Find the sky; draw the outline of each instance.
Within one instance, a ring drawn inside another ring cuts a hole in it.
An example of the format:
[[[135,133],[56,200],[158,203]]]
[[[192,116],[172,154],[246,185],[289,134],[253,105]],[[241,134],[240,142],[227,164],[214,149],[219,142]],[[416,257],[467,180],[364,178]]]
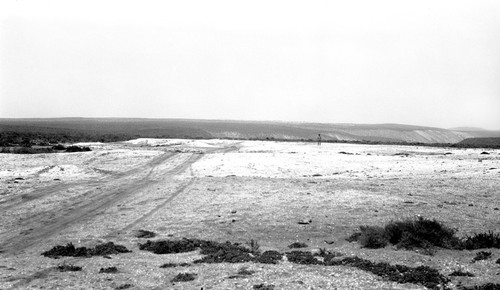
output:
[[[0,118],[99,117],[187,118],[194,119],[268,120],[329,123],[395,123],[449,128],[468,126],[500,131],[500,1],[494,0],[344,1],[320,0],[186,1],[88,1],[4,0],[0,4]]]

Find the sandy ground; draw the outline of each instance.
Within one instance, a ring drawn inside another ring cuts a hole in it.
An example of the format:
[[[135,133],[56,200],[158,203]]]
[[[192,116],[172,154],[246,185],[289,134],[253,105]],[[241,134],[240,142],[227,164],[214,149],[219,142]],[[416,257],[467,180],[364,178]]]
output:
[[[500,256],[499,249],[491,249],[493,259],[471,263],[476,251],[460,251],[440,250],[433,256],[413,251],[398,250],[392,247],[374,250],[361,248],[358,244],[345,241],[361,225],[382,225],[388,221],[417,215],[437,219],[458,230],[458,236],[500,229],[500,152],[496,150],[462,149],[401,146],[297,143],[224,140],[140,139],[116,144],[89,143],[92,152],[30,155],[0,154],[0,289],[114,289],[126,284],[132,285],[132,289],[249,289],[258,284],[272,284],[278,289],[426,289],[418,285],[387,282],[374,275],[352,268],[296,265],[285,261],[278,265],[252,264],[203,264],[164,269],[158,267],[167,262],[189,262],[201,256],[196,252],[172,255],[157,255],[139,250],[137,243],[146,241],[133,236],[137,229],[151,230],[159,235],[155,239],[197,238],[245,243],[251,239],[258,240],[262,250],[290,251],[286,246],[296,241],[308,243],[308,250],[323,248],[372,260],[413,266],[426,265],[439,269],[445,275],[459,269],[473,272],[477,277],[454,277],[450,285],[476,285],[488,282],[500,283],[500,265],[494,263]],[[109,259],[103,257],[50,259],[39,255],[54,246],[71,242],[78,246],[90,246],[109,241],[125,245],[132,253],[116,255]],[[191,282],[171,283],[171,279],[180,272],[198,273],[197,279]],[[84,267],[81,272],[59,272],[54,268],[64,262]],[[244,278],[230,279],[243,266],[256,273]],[[100,267],[117,266],[118,274],[98,274]],[[311,220],[310,224],[298,224],[302,220]]]

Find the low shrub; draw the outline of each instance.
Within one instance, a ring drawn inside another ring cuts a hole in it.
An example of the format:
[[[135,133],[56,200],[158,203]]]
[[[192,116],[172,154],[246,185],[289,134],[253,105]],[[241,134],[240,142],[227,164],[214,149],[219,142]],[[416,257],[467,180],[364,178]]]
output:
[[[275,288],[275,286],[271,284],[268,285],[264,284],[256,284],[258,285],[253,285],[253,289],[264,290],[274,290]]]
[[[111,254],[115,254],[132,252],[125,247],[121,245],[117,245],[112,242],[108,242],[108,243],[96,245],[94,248],[79,247],[75,247],[72,243],[68,243],[66,246],[62,246],[58,245],[47,251],[42,253],[43,256],[53,258],[57,258],[61,256],[83,257],[100,256],[106,256]]]
[[[140,238],[152,238],[156,236],[156,232],[155,234],[154,232],[140,229],[136,232],[135,237]]]
[[[463,290],[500,290],[500,284],[488,283],[486,283],[486,284],[474,286],[466,287],[461,287],[458,289]]]
[[[477,233],[472,236],[468,236],[464,239],[463,244],[464,249],[472,250],[490,248],[500,248],[500,233],[495,234],[491,231],[484,233]]]
[[[362,247],[375,249],[378,248],[382,248],[386,246],[388,242],[388,240],[385,233],[384,228],[378,227],[364,226],[360,226],[360,233],[361,233],[357,239],[358,243],[362,245]]]
[[[249,247],[252,254],[256,255],[260,255],[260,246],[256,240],[251,239],[251,240],[246,243]]]
[[[192,281],[196,279],[197,275],[198,274],[190,273],[179,273],[170,281],[173,282],[183,282]]]
[[[293,243],[289,245],[288,244],[288,248],[292,249],[297,248],[307,248],[308,246],[307,244],[300,242],[295,242]]]
[[[88,147],[82,146],[70,146],[66,147],[66,152],[87,152],[92,150]]]
[[[167,268],[178,267],[182,267],[192,265],[188,263],[166,263],[162,265],[161,264],[160,268]]]
[[[463,248],[463,244],[461,240],[455,236],[456,230],[450,228],[435,220],[426,219],[422,217],[414,219],[408,219],[401,221],[391,221],[383,227],[373,226],[361,226],[359,232],[353,234],[346,239],[349,241],[358,241],[363,247],[370,248],[379,248],[384,247],[389,243],[396,245],[402,248],[409,249],[422,248],[427,249],[434,246],[446,248],[457,249]]]
[[[492,253],[490,252],[484,251],[481,251],[477,252],[475,257],[473,258],[473,262],[479,261],[481,260],[485,260],[491,257]]]
[[[327,265],[334,266],[339,265],[343,265],[355,267],[362,270],[370,272],[380,277],[385,280],[394,281],[400,283],[408,283],[419,284],[432,289],[442,289],[442,287],[449,282],[449,279],[440,274],[438,270],[425,266],[420,266],[415,268],[402,265],[392,265],[382,262],[376,263],[357,257],[347,257],[340,260],[332,260],[325,264]]]
[[[99,273],[118,273],[118,269],[117,268],[113,266],[114,267],[100,268]]]
[[[324,264],[324,263],[315,258],[311,252],[297,251],[293,251],[291,252],[287,252],[286,255],[287,258],[290,262],[298,264],[311,265],[319,265]]]
[[[271,251],[266,251],[261,254],[260,256],[256,257],[256,262],[262,263],[265,264],[276,264],[283,259],[283,254],[279,253],[278,251],[274,251],[270,250]]]
[[[139,244],[139,249],[152,252],[156,254],[161,254],[180,253],[193,251],[205,244],[206,241],[199,240],[193,239],[184,239],[180,240],[169,240],[151,241],[149,240],[142,244]]]
[[[241,267],[236,274],[236,275],[229,276],[228,278],[233,279],[238,278],[242,278],[253,275],[255,272],[256,271],[248,270],[248,267]]]

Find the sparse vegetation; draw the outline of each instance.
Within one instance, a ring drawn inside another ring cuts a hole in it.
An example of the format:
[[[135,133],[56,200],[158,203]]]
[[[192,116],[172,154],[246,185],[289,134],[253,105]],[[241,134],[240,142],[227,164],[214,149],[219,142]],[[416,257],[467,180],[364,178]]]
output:
[[[496,234],[491,231],[489,231],[485,233],[477,233],[472,236],[467,236],[463,242],[463,247],[468,250],[472,250],[490,248],[500,248],[500,234]]]
[[[101,268],[100,267],[99,273],[118,273],[118,269],[116,267],[112,266],[113,267]]]
[[[154,232],[140,229],[136,232],[135,237],[140,238],[152,238],[156,236],[156,232],[155,234]]]
[[[72,243],[68,243],[66,246],[62,246],[58,245],[47,251],[42,253],[43,256],[53,258],[57,258],[61,256],[83,257],[100,256],[106,256],[112,254],[126,253],[131,252],[125,246],[117,245],[112,242],[97,245],[93,248],[80,247],[76,248]]]
[[[283,255],[277,251],[269,250],[271,251],[266,251],[261,254],[260,256],[256,257],[256,262],[257,262],[265,264],[276,264],[283,259]]]
[[[186,263],[166,263],[162,265],[161,264],[160,268],[168,268],[179,267],[183,267],[191,265],[192,264]]]
[[[307,244],[300,242],[295,242],[293,243],[289,245],[288,244],[288,248],[292,249],[299,248],[307,248],[308,246]]]
[[[253,285],[253,289],[264,290],[274,290],[275,288],[275,286],[271,284],[268,285],[264,284],[256,284],[258,285]]]
[[[463,287],[458,288],[461,290],[500,290],[500,284],[488,283],[485,284],[477,286]]]
[[[57,266],[57,269],[61,272],[70,272],[81,271],[83,267],[77,266],[70,264],[63,263],[63,264]]]
[[[233,279],[238,278],[242,278],[253,275],[256,272],[251,270],[250,269],[249,271],[247,266],[243,266],[245,267],[241,267],[236,274],[236,275],[229,276],[228,278]]]
[[[360,226],[360,233],[355,233],[346,239],[349,241],[353,241],[357,240],[363,247],[372,248],[379,248],[384,247],[388,242],[404,249],[415,249],[417,248],[428,249],[432,247],[439,247],[453,249],[463,249],[465,246],[464,242],[455,235],[456,230],[450,228],[436,220],[432,220],[421,217],[414,219],[408,219],[401,221],[390,221],[385,227],[369,226]],[[469,244],[476,244],[476,241],[469,241]]]
[[[313,265],[319,265],[324,263],[322,262],[315,258],[315,257],[311,252],[297,251],[293,251],[291,252],[287,252],[286,255],[287,258],[290,262],[298,264]]]
[[[249,246],[251,253],[255,255],[260,255],[260,246],[256,240],[252,239],[250,241],[246,242],[247,246]]]
[[[347,257],[341,260],[331,260],[326,264],[331,266],[342,265],[355,267],[372,273],[380,277],[385,280],[394,281],[400,283],[408,283],[419,284],[432,289],[442,289],[449,281],[449,279],[440,274],[438,270],[425,266],[414,267],[416,268],[400,265],[391,265],[387,263],[376,263],[357,257]]]
[[[69,146],[66,148],[66,152],[87,152],[92,150],[88,147],[82,146]]]
[[[491,257],[492,253],[487,251],[480,251],[478,252],[477,252],[475,257],[473,258],[473,262],[477,262],[477,261],[489,259]]]
[[[463,271],[462,269],[457,269],[459,270],[456,270],[449,274],[449,276],[454,276],[471,277],[475,277],[475,275],[467,271]]]
[[[173,282],[183,282],[192,281],[196,279],[197,275],[198,274],[192,273],[179,273],[170,281]]]
[[[377,248],[381,248],[386,246],[388,242],[388,237],[386,236],[385,229],[380,227],[372,226],[374,227],[368,226],[360,226],[360,234],[357,240],[363,247],[375,249]]]

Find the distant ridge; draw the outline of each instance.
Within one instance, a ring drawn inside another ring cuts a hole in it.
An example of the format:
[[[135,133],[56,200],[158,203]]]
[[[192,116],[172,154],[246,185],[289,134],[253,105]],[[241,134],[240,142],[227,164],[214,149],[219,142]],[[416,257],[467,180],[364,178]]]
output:
[[[324,141],[340,141],[386,143],[456,143],[468,138],[483,137],[500,137],[500,131],[489,131],[476,128],[467,128],[472,130],[453,130],[431,127],[396,124],[343,124],[309,123],[269,121],[206,120],[182,119],[113,118],[75,118],[22,119],[0,119],[0,135],[19,136],[19,134],[48,140],[63,136],[70,141],[120,141],[137,138],[221,138],[271,140],[316,140],[319,133]]]
[[[449,130],[456,131],[467,131],[465,132],[470,131],[487,131],[486,129],[475,127],[456,127],[452,128],[449,128]]]

